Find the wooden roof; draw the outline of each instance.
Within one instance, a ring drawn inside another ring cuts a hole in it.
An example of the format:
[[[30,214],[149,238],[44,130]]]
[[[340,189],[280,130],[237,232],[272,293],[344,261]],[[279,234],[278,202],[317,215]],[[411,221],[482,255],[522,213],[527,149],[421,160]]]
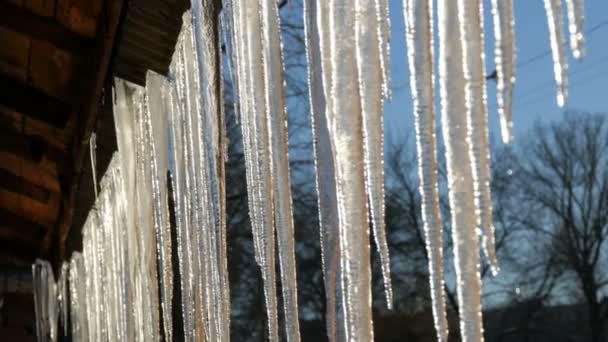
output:
[[[84,160],[88,160],[88,139],[95,127],[104,87],[111,78],[113,69],[116,75],[142,85],[147,69],[166,73],[181,24],[182,13],[189,5],[185,0],[0,0],[0,264],[27,265],[38,256],[57,261],[64,258],[66,240],[73,221],[74,208],[79,205],[87,211],[92,203],[79,203],[79,188]]]

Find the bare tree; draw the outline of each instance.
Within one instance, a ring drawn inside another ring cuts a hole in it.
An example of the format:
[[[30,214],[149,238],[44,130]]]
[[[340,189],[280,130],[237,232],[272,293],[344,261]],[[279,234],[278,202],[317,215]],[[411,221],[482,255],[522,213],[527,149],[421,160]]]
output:
[[[532,132],[521,156],[521,167],[517,181],[522,193],[523,213],[528,213],[517,220],[533,233],[537,255],[542,261],[537,269],[543,272],[545,280],[552,277],[559,280],[559,285],[552,288],[553,298],[567,298],[572,302],[583,300],[586,306],[589,333],[591,342],[601,342],[608,309],[605,290],[608,284],[608,242],[608,126],[605,116],[580,113],[564,115],[563,120],[545,125],[538,124]]]

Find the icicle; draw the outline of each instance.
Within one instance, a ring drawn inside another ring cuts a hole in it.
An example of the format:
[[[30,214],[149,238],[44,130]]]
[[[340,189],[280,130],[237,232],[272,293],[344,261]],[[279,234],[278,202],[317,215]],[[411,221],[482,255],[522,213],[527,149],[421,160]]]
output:
[[[330,86],[328,98],[332,97],[326,115],[330,130],[330,137],[336,168],[336,182],[339,219],[342,304],[344,312],[346,341],[373,341],[373,334],[371,308],[371,280],[368,222],[365,183],[364,152],[362,130],[361,100],[358,85],[355,40],[355,0],[345,2],[335,1],[329,3],[328,27],[321,29],[322,34],[329,36],[331,81],[323,83],[325,87]],[[327,46],[322,41],[322,50]]]
[[[263,63],[264,69],[266,113],[269,130],[270,153],[266,162],[270,164],[271,168],[274,205],[274,214],[276,229],[284,310],[286,338],[288,342],[300,342],[298,317],[295,249],[290,174],[289,165],[287,119],[285,111],[285,97],[283,73],[283,60],[281,50],[280,24],[277,3],[270,1],[262,1],[262,20],[264,48],[263,53]]]
[[[264,43],[261,28],[263,24],[260,3],[256,1],[243,0],[234,6],[236,27],[235,36],[238,37],[239,73],[243,78],[239,80],[243,137],[246,161],[248,194],[256,260],[261,267],[268,320],[269,341],[278,341],[278,324],[276,296],[275,253],[274,247],[275,241],[275,232],[273,210],[273,191],[270,158],[269,128],[266,113],[265,91],[266,87],[263,71],[259,66],[260,62],[264,63],[263,49]]]
[[[584,58],[585,54],[584,24],[584,14],[585,0],[566,0],[568,19],[568,25],[570,36],[570,45],[574,58],[579,59]]]
[[[475,193],[475,205],[477,216],[477,225],[478,231],[482,236],[482,247],[494,274],[498,273],[498,264],[495,253],[494,239],[495,231],[493,223],[492,204],[490,189],[490,172],[488,120],[488,113],[486,99],[485,64],[484,58],[483,13],[483,6],[481,1],[470,2],[459,1],[459,9],[460,33],[463,43],[463,66],[465,81],[465,102],[468,121],[469,143],[472,166],[472,171]]]
[[[387,304],[388,308],[392,309],[392,289],[390,277],[390,261],[384,222],[384,175],[383,152],[383,108],[382,93],[384,73],[384,61],[387,57],[383,47],[383,22],[386,17],[381,17],[379,21],[376,10],[380,6],[378,0],[356,0],[356,6],[357,16],[355,22],[358,74],[361,97],[361,104],[363,120],[363,131],[365,158],[366,187],[371,214],[375,240],[380,257]]]
[[[567,70],[568,68],[564,44],[563,19],[562,13],[561,0],[544,0],[545,9],[547,17],[552,54],[554,64],[553,66],[555,79],[557,87],[557,103],[559,107],[563,107],[568,98],[568,87]]]
[[[380,52],[380,61],[382,72],[382,91],[385,98],[390,99],[392,96],[390,74],[390,27],[389,4],[389,0],[374,0],[377,19],[377,30],[378,44]]]
[[[172,268],[170,228],[168,220],[168,200],[166,178],[166,174],[168,170],[168,134],[166,105],[162,95],[164,77],[148,72],[146,86],[148,94],[147,98],[151,128],[151,149],[153,153],[152,172],[152,186],[154,202],[154,225],[156,233],[158,262],[158,272],[160,279],[160,295],[161,299],[163,328],[165,339],[169,341],[172,339],[172,303],[173,275]]]
[[[86,314],[87,310],[86,303],[86,288],[85,281],[86,275],[84,267],[84,262],[82,254],[78,252],[74,252],[70,260],[69,277],[70,301],[70,321],[72,329],[72,333],[71,337],[74,342],[81,342],[88,341],[88,322]]]
[[[326,18],[327,13],[320,10],[327,6],[326,1],[310,0],[304,0],[304,16],[306,47],[308,70],[308,84],[313,135],[313,147],[315,167],[315,176],[318,204],[322,261],[326,298],[326,318],[327,334],[330,342],[344,341],[343,329],[338,333],[338,323],[337,318],[338,312],[337,299],[340,295],[339,288],[340,271],[339,264],[339,228],[334,165],[326,115],[326,100],[324,92],[324,72],[322,63],[320,46],[321,42],[320,30],[317,19],[320,15]]]
[[[513,11],[513,0],[492,0],[492,10],[494,25],[495,47],[495,60],[497,75],[497,99],[502,139],[504,143],[510,143],[513,138],[512,104],[513,100],[513,89],[515,82],[515,57],[516,59],[514,20]]]
[[[442,227],[439,204],[435,128],[435,115],[433,62],[432,2],[427,0],[407,0],[404,4],[404,9],[410,78],[414,110],[417,141],[418,163],[418,170],[420,181],[420,192],[422,200],[422,211],[428,259],[429,278],[434,318],[438,341],[447,341],[448,328],[444,295],[442,239]]]
[[[458,15],[462,50],[465,92],[465,102],[470,155],[472,166],[473,186],[475,194],[475,210],[478,216],[476,224],[479,230],[484,232],[486,252],[492,264],[494,258],[489,243],[493,238],[493,229],[491,211],[491,199],[489,195],[489,158],[486,97],[485,82],[482,5],[481,0],[458,0]],[[458,295],[460,310],[460,328],[463,341],[483,341],[483,331],[481,314],[479,264],[477,236],[472,226],[461,230],[454,229],[453,233]]]
[[[63,336],[68,336],[69,321],[68,316],[69,309],[68,284],[68,278],[69,264],[65,261],[62,265],[56,288],[58,309],[60,314],[59,317],[60,325],[62,328],[62,332]]]
[[[96,134],[97,133],[93,132],[90,137],[89,142],[90,158],[92,174],[92,178],[95,196],[96,199],[98,196],[97,173],[96,175]]]
[[[56,285],[53,273],[52,266],[46,261],[40,260],[36,260],[32,267],[32,276],[34,297],[36,321],[37,340],[40,342],[57,341],[57,328],[58,309],[56,291]]]

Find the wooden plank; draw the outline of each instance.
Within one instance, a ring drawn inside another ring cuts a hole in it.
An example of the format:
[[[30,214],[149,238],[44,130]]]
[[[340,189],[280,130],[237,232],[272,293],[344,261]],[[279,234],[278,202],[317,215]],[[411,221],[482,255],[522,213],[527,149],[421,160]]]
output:
[[[71,137],[72,131],[69,120],[65,128],[56,128],[41,120],[26,116],[16,111],[4,106],[0,105],[0,126],[1,126],[16,132],[21,132],[25,135],[35,137],[41,139],[51,147],[58,150],[64,151],[67,147],[69,138]]]
[[[98,19],[101,15],[102,4],[103,0],[57,0],[57,12],[56,19],[64,26],[68,29],[81,35],[91,38],[95,37],[98,24]]]
[[[0,208],[0,229],[3,230],[4,237],[9,237],[9,235],[16,240],[31,241],[36,242],[37,247],[39,247],[44,236],[50,227],[38,224],[21,217],[7,210]]]
[[[86,154],[85,148],[95,124],[100,100],[105,82],[108,76],[109,67],[114,47],[116,34],[122,11],[124,0],[105,0],[97,24],[97,42],[90,67],[91,77],[87,79],[86,87],[87,91],[76,113],[80,119],[76,130],[77,134],[73,141],[71,152],[72,157],[68,164],[66,179],[70,180],[70,187],[69,192],[65,194],[62,201],[60,217],[57,223],[59,228],[57,239],[46,237],[43,247],[46,251],[50,246],[50,241],[56,241],[58,245],[56,262],[62,262],[65,257],[65,243],[72,225],[73,209],[84,158]]]
[[[61,192],[60,185],[56,174],[40,168],[39,164],[30,161],[24,160],[11,153],[0,150],[0,169],[19,176],[32,184],[45,188],[52,192],[59,193]]]
[[[24,195],[0,188],[0,206],[9,212],[19,217],[26,218],[30,221],[37,224],[47,226],[52,226],[56,220],[59,207],[58,198],[57,196],[50,196],[49,201],[46,203],[36,201]]]
[[[82,93],[81,85],[82,81],[80,81],[88,75],[83,74],[85,64],[85,60],[63,50],[57,48],[48,42],[33,40],[31,47],[31,53],[29,67],[28,84],[55,98],[71,103]]]
[[[91,40],[80,35],[76,34],[62,26],[51,18],[47,18],[38,16],[9,2],[3,1],[0,4],[0,25],[13,31],[21,33],[41,41],[46,41],[59,48],[78,55],[87,55],[90,51],[93,45]]]
[[[55,0],[23,0],[23,7],[24,7],[31,11],[35,14],[39,16],[48,17],[50,18],[54,16]]]
[[[50,191],[47,189],[38,185],[28,182],[24,179],[17,176],[3,169],[0,169],[0,187],[12,192],[21,194],[39,202],[45,203],[49,200],[50,196]]]
[[[4,106],[47,123],[56,128],[62,128],[66,124],[72,107],[67,103],[51,97],[39,90],[29,86],[11,80],[0,75],[0,103]]]

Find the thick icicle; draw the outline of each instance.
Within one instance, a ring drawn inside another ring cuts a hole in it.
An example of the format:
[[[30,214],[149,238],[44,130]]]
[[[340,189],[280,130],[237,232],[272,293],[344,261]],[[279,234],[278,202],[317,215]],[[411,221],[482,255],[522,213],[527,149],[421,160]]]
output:
[[[148,94],[147,98],[150,121],[151,146],[149,146],[153,156],[152,165],[152,185],[154,204],[154,223],[157,245],[159,284],[163,329],[166,340],[172,340],[172,305],[173,273],[171,253],[171,235],[168,217],[168,199],[166,179],[166,174],[168,170],[168,128],[167,109],[162,94],[164,77],[150,72],[147,74],[146,87]]]
[[[460,34],[463,46],[463,66],[465,81],[465,102],[468,121],[468,135],[472,166],[472,171],[475,194],[475,205],[477,216],[477,228],[482,237],[482,247],[494,274],[498,273],[498,264],[495,253],[494,232],[492,209],[492,202],[490,190],[490,158],[488,124],[488,112],[486,100],[485,64],[483,26],[483,3],[479,0],[471,2],[460,0],[458,4],[459,8],[459,16]]]
[[[432,0],[405,0],[404,7],[410,77],[415,119],[417,149],[418,159],[418,172],[420,180],[420,192],[422,200],[422,211],[428,259],[429,278],[434,319],[437,335],[439,341],[447,341],[448,328],[444,295],[442,227],[439,204],[436,148],[435,133],[435,113],[433,63]]]
[[[325,0],[304,0],[304,18],[308,72],[308,84],[312,127],[313,133],[313,147],[315,167],[315,177],[318,206],[323,273],[326,297],[326,318],[327,334],[330,342],[344,341],[343,329],[338,329],[338,324],[343,325],[337,319],[339,312],[336,298],[340,296],[339,287],[340,272],[339,257],[339,228],[334,163],[330,140],[326,115],[326,99],[324,91],[324,79],[329,80],[329,76],[324,77],[324,73],[321,54],[321,29],[328,29],[326,24],[320,29],[317,18],[322,17],[321,21],[326,22],[327,12],[322,10],[328,6]]]
[[[250,215],[254,240],[256,259],[261,268],[263,280],[268,322],[269,341],[278,341],[278,324],[276,294],[275,253],[275,236],[272,176],[270,158],[269,123],[267,117],[266,86],[263,68],[258,67],[260,62],[264,63],[264,57],[263,50],[265,42],[261,28],[264,24],[261,15],[262,8],[259,1],[241,0],[233,6],[235,10],[235,36],[237,37],[238,69],[240,78],[238,82],[244,147],[245,151]]]
[[[71,337],[74,342],[81,342],[88,341],[88,322],[86,314],[87,310],[86,303],[86,292],[85,279],[86,275],[84,265],[83,255],[78,252],[74,252],[70,260],[69,273],[70,305],[70,321],[72,329],[72,333]]]
[[[515,35],[513,9],[513,0],[492,0],[492,8],[495,42],[495,60],[497,75],[497,100],[500,119],[501,136],[504,143],[510,143],[513,138],[512,104],[513,100],[513,89],[515,82],[515,61],[516,57],[515,42]]]
[[[570,45],[574,58],[579,59],[584,58],[585,54],[584,22],[584,14],[585,0],[566,0],[568,19],[568,25],[570,37]]]
[[[554,75],[557,87],[557,103],[560,108],[564,106],[568,96],[568,83],[567,72],[568,68],[565,49],[565,45],[563,27],[563,20],[561,0],[544,0],[545,10],[547,15],[550,43],[552,52]]]
[[[491,200],[489,192],[489,160],[486,101],[482,9],[481,0],[458,0],[458,15],[462,50],[465,91],[465,100],[468,134],[475,198],[475,211],[478,216],[476,223],[479,229],[485,229],[484,238],[488,243],[493,235],[491,209]],[[469,229],[453,230],[458,296],[460,310],[460,328],[463,341],[483,341],[483,333],[480,298],[481,294],[479,270],[479,261],[477,237],[475,230],[467,227]],[[490,260],[494,260],[489,247],[486,251]]]
[[[335,163],[339,221],[342,307],[344,311],[345,336],[347,341],[373,341],[373,334],[371,308],[371,270],[370,264],[367,194],[365,188],[365,174],[363,138],[362,134],[363,126],[361,111],[361,99],[358,84],[355,38],[355,0],[329,2],[328,32],[325,27],[321,32],[327,32],[329,37],[331,81],[323,85],[330,88],[327,98],[331,98],[326,114],[329,125],[329,132]],[[322,50],[326,43],[322,42]]]
[[[363,130],[365,158],[366,190],[371,214],[373,231],[380,258],[387,304],[388,308],[392,308],[392,289],[390,275],[390,260],[385,230],[384,215],[384,175],[383,152],[383,96],[384,60],[389,56],[385,55],[383,38],[386,17],[377,15],[377,8],[385,6],[379,4],[380,0],[357,0],[355,5],[357,14],[355,22],[359,92],[365,95],[361,97],[361,109],[363,120]]]
[[[36,260],[32,267],[32,275],[36,320],[37,341],[41,342],[45,342],[49,341],[53,342],[57,341],[58,333],[57,328],[58,308],[57,304],[56,285],[52,268],[49,262],[41,260]]]
[[[274,216],[276,229],[284,310],[286,338],[288,342],[300,342],[298,315],[294,230],[293,221],[291,188],[288,147],[287,119],[285,111],[285,97],[283,71],[283,64],[278,7],[275,1],[262,1],[262,14],[263,38],[265,42],[263,53],[264,58],[263,63],[264,69],[266,112],[269,130],[270,153],[268,162],[271,166],[274,207]]]

